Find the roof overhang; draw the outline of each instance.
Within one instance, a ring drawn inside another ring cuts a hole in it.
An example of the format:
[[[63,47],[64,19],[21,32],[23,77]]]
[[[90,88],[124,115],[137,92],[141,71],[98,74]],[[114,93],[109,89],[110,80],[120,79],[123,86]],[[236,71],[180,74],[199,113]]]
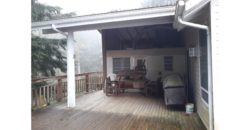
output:
[[[185,7],[185,11],[183,13],[183,18],[185,21],[189,21],[196,17],[199,13],[211,0],[188,0],[185,5],[186,5]]]
[[[185,3],[184,9],[183,9],[180,7],[178,7],[178,1],[177,3],[175,13],[175,18],[173,26],[178,30],[180,30],[184,28],[185,26],[181,24],[179,24],[177,19],[180,15],[184,21],[190,21],[197,17],[201,11],[210,1],[211,0],[187,0]]]
[[[33,22],[32,25],[32,30],[42,29],[44,34],[57,33],[52,29],[52,25],[53,23],[56,27],[56,28],[64,32],[74,31],[91,30],[98,30],[115,28],[130,27],[138,26],[153,25],[165,24],[169,23],[173,23],[174,19],[174,16],[175,6],[161,6],[163,7],[148,8],[131,10],[107,13],[81,16],[70,18],[46,21],[38,22]]]

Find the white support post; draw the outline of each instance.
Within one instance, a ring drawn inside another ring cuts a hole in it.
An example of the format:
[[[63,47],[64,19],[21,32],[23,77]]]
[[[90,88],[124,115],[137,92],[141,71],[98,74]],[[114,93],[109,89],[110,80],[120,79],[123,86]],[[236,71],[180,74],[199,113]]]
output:
[[[67,88],[68,92],[67,97],[67,103],[68,107],[75,107],[75,70],[74,53],[75,53],[74,50],[74,43],[73,32],[68,32],[67,43]]]

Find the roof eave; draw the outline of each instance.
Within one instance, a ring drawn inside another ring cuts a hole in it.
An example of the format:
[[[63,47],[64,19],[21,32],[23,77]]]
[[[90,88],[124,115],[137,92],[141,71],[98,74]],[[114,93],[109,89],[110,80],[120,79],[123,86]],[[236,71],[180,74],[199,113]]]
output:
[[[190,21],[194,19],[194,18],[198,16],[199,12],[212,0],[201,0],[200,2],[187,10],[185,9],[182,15],[183,16],[181,16],[184,21]],[[184,27],[185,29],[185,26],[180,24],[178,24],[177,17],[179,16],[178,14],[178,10],[177,8],[179,7],[176,7],[175,16],[175,18],[173,26],[175,28],[179,31],[183,29]],[[191,0],[190,0],[186,2],[191,2]]]
[[[32,30],[41,29],[46,33],[55,33],[52,28],[52,24],[56,25],[57,28],[66,31],[74,30],[75,31],[83,30],[100,29],[104,29],[113,27],[117,28],[118,27],[150,25],[154,23],[158,24],[171,23],[173,22],[173,18],[175,9],[175,6],[162,6],[164,7],[159,7],[142,9],[123,11],[115,12],[100,14],[89,15],[85,16],[81,16],[70,18],[46,21],[38,22],[33,22],[32,25]]]

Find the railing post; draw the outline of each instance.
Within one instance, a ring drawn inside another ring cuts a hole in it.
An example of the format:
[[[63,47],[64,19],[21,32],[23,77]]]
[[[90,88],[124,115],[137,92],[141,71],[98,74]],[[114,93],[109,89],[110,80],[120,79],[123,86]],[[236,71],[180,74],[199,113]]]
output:
[[[86,92],[89,92],[89,74],[87,72],[85,79],[86,77]]]
[[[59,102],[61,102],[63,97],[63,92],[62,79],[60,79],[62,78],[58,79],[58,83],[56,87],[57,91],[56,95],[58,103]]]
[[[100,75],[100,81],[101,79],[100,83],[101,87],[100,89],[101,91],[104,87],[105,82],[103,81],[105,81],[103,75]]]
[[[38,108],[38,95],[37,97],[38,93],[37,91],[38,91],[37,87],[35,90],[34,88],[34,92],[35,98],[34,96],[35,102],[35,107]]]

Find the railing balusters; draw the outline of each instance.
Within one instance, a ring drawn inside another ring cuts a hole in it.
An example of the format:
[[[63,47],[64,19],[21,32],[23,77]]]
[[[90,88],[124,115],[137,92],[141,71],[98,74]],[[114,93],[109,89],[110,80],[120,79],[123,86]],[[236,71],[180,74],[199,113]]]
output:
[[[50,103],[49,98],[49,86],[46,86],[47,94],[46,95],[47,97],[46,102],[47,100],[47,105],[51,104]]]
[[[84,85],[84,79],[81,79],[82,91],[83,92],[85,92]]]
[[[56,88],[56,98],[58,102],[62,101],[63,95],[63,88],[62,79],[58,79],[57,84],[56,86],[55,84]]]
[[[89,92],[89,77],[88,73],[85,77],[86,81],[86,92]]]
[[[77,94],[77,80],[75,80],[75,91]]]
[[[53,87],[51,84],[50,88],[51,86],[51,97],[52,101],[51,99],[52,103],[54,99]]]
[[[57,98],[56,91],[57,91],[56,88],[57,87],[54,83],[53,88],[54,92],[53,90],[54,94],[53,93],[54,97],[54,101],[55,101],[57,100],[56,96]]]
[[[65,81],[64,83],[64,92],[66,98],[67,96],[67,85]]]
[[[56,100],[56,94],[55,87],[57,86],[53,85],[52,84],[52,88],[53,92],[52,90],[53,94],[53,101]]]
[[[38,98],[38,93],[39,89],[35,89],[35,103],[37,108],[39,103]]]
[[[51,102],[54,103],[52,102],[57,99],[53,98],[55,97],[54,90],[54,86],[53,85],[49,86],[51,87],[51,92],[52,98]]]
[[[53,87],[49,86],[50,92],[49,91],[50,97],[50,102],[52,102],[52,88]]]
[[[66,91],[65,93],[66,89],[65,86],[65,82],[62,82],[63,88],[63,97],[66,97],[66,93],[65,95]]]
[[[77,81],[78,93],[80,93],[80,82],[79,84],[80,80],[79,78]]]
[[[83,92],[85,92],[84,85],[84,79],[81,79],[82,91]]]
[[[77,86],[76,84],[77,88],[77,93],[79,93],[79,80],[77,80]]]
[[[67,97],[67,82],[64,82],[65,93],[65,97]]]
[[[50,78],[44,78],[40,80],[35,80],[31,83],[34,83],[45,82],[53,80],[57,82],[53,82],[44,86],[33,88],[31,90],[32,94],[32,98],[31,102],[32,108],[40,108],[44,106],[52,104],[52,103],[62,101],[60,100],[67,97],[67,85],[66,76],[59,76],[57,77],[53,77],[56,79]],[[92,92],[93,91],[99,90],[102,86],[102,84],[103,78],[101,73],[85,73],[83,74],[77,74],[76,77],[76,87],[75,85],[76,94]]]
[[[45,89],[46,86],[41,87],[43,88],[43,94],[44,102],[46,102],[46,99],[45,92],[46,94]]]
[[[34,98],[35,106],[36,108],[38,106],[37,97],[37,90],[39,89],[35,89],[33,90],[34,94]]]
[[[42,103],[41,100],[41,86],[39,89],[39,96],[38,101],[39,99],[39,104],[38,104],[40,108]]]
[[[75,80],[75,91],[77,94],[77,82]]]
[[[78,80],[79,89],[79,93],[81,93],[81,79]]]
[[[31,109],[33,106],[33,99],[34,101],[33,94],[33,89],[31,89]]]
[[[79,87],[81,93],[82,91],[81,78],[80,80],[79,78]]]

